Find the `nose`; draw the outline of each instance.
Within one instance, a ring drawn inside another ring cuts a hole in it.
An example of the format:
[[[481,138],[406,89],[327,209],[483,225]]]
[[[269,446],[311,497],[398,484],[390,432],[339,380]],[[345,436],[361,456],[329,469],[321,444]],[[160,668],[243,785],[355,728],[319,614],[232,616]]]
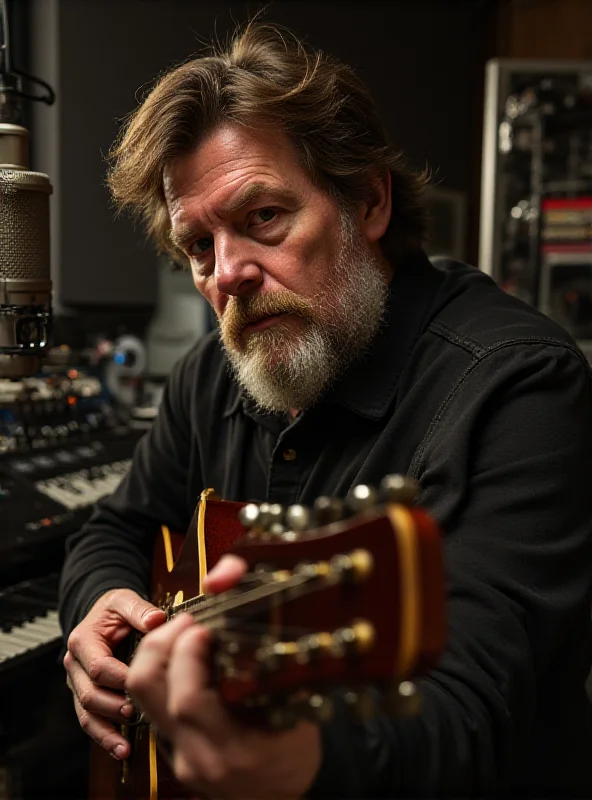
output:
[[[217,290],[223,294],[236,296],[249,294],[256,290],[263,280],[263,275],[261,267],[255,258],[249,242],[243,237],[222,236],[215,241],[215,282]]]

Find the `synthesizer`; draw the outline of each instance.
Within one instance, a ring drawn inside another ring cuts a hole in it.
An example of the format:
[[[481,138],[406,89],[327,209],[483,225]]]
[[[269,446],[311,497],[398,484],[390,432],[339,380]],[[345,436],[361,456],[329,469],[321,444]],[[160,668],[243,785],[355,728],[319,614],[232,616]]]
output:
[[[57,612],[59,572],[63,563],[65,540],[86,522],[97,500],[115,490],[128,471],[136,444],[146,430],[120,410],[97,377],[74,369],[21,381],[0,380],[0,697],[0,800],[27,800],[44,796],[70,800],[85,796],[88,742],[75,716],[60,656],[63,647]]]
[[[37,575],[59,570],[63,557],[65,539],[85,522],[97,500],[115,490],[128,471],[135,446],[145,429],[134,427],[118,410],[96,378],[70,370],[70,375],[18,382],[0,380],[0,572],[0,588]]]

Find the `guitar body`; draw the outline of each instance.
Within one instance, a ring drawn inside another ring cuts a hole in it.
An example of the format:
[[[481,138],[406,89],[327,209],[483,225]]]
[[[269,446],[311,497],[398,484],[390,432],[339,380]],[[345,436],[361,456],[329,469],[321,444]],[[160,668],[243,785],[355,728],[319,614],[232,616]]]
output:
[[[236,518],[242,504],[203,497],[196,511],[186,536],[163,529],[155,544],[152,573],[151,600],[156,606],[164,606],[170,598],[178,597],[181,592],[186,599],[201,594],[201,579],[204,573],[212,567],[245,531]],[[102,748],[92,742],[90,756],[89,800],[170,800],[189,797],[188,793],[174,778],[165,760],[156,751],[156,771],[150,763],[150,739],[148,725],[128,727],[126,734],[132,745],[132,755],[127,761],[121,762],[114,759]],[[205,565],[201,563],[198,536],[200,523],[205,547]],[[151,775],[157,779],[157,790],[151,789]]]

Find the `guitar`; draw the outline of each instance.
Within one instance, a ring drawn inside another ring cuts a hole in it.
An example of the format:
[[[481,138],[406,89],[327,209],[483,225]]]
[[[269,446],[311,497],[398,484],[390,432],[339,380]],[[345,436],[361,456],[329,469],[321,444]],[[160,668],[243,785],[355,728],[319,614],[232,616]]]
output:
[[[213,631],[211,676],[224,703],[249,722],[280,728],[292,725],[303,715],[321,722],[331,718],[331,688],[348,686],[345,697],[353,713],[365,719],[375,711],[376,690],[390,713],[407,714],[416,712],[420,699],[411,678],[434,666],[441,652],[445,638],[443,577],[440,532],[433,519],[413,503],[416,483],[400,476],[386,476],[379,492],[367,486],[356,486],[345,501],[319,497],[312,509],[294,505],[286,510],[275,504],[242,504],[220,500],[209,490],[204,491],[185,538],[164,529],[155,549],[152,582],[152,601],[166,611],[168,619],[180,612],[188,612]],[[131,743],[131,756],[123,762],[114,761],[104,749],[92,744],[89,800],[168,800],[190,796],[176,780],[157,747],[156,736],[142,717],[120,729]],[[237,587],[214,597],[200,594],[202,576],[228,551],[246,560],[249,569]]]

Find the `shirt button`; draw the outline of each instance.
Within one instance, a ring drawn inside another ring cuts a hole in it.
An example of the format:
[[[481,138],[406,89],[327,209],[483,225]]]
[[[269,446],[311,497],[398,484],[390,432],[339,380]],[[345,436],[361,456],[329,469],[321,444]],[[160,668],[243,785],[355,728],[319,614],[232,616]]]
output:
[[[288,448],[283,451],[283,457],[285,461],[292,461],[296,459],[296,452],[293,448]]]

